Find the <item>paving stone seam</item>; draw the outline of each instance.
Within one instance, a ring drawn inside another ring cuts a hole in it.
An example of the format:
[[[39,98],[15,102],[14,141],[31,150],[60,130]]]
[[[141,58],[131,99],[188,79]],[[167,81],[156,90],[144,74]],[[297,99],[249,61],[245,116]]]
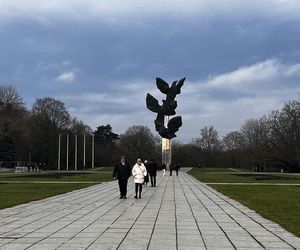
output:
[[[214,217],[209,210],[205,205],[195,193],[194,191],[188,183],[190,183],[190,182],[186,180],[187,185],[188,187],[197,199],[202,205],[204,207],[211,217],[215,222],[224,234],[230,243],[234,248],[235,249],[237,250],[236,246],[233,243],[227,234],[222,227]],[[181,178],[186,179],[183,176],[185,175],[181,175]],[[196,186],[198,189],[198,186],[197,185],[193,185]],[[200,188],[199,190],[201,191]]]
[[[27,210],[14,214],[11,214],[2,218],[2,219],[12,217],[18,215],[25,214],[29,211]],[[44,212],[49,210],[49,207],[46,208],[41,210],[37,210],[40,212],[36,213],[33,209],[32,215],[43,214]],[[80,189],[83,191],[87,191],[82,194],[82,197],[85,197],[86,193],[88,193],[91,191],[89,190],[85,190],[90,188],[92,187],[86,187],[88,188],[83,188],[84,190]],[[31,202],[28,203],[15,206],[15,208],[21,207],[25,205],[30,204]],[[7,225],[14,222],[18,221],[20,219],[15,219],[17,220],[11,221],[10,222],[3,224],[6,225]],[[76,190],[72,191],[70,192],[66,192],[72,197],[72,194],[70,193],[74,192],[74,196],[75,194],[75,192],[74,191],[78,191]],[[59,198],[65,195],[67,193],[63,194],[55,196],[55,197]],[[44,201],[54,197],[49,197],[44,199],[43,200]],[[37,203],[42,200],[39,200],[37,201],[33,201],[32,203]],[[44,216],[40,216],[42,217],[36,220],[36,221],[42,218],[44,218]],[[61,209],[65,209],[68,207],[65,207]],[[7,209],[12,209],[10,208],[4,208]],[[61,205],[64,206],[64,204]],[[1,232],[0,235],[2,234]],[[28,219],[28,216],[27,217]]]
[[[257,221],[253,218],[237,208],[235,205],[230,202],[230,200],[226,200],[219,195],[221,194],[214,189],[206,185],[205,184],[205,188],[208,192],[212,193],[220,199],[221,199],[227,203],[232,206],[243,214],[251,220],[258,224],[267,231],[269,232],[282,241],[294,249],[296,249],[296,247],[295,247],[284,239],[269,229],[267,228],[261,223]]]
[[[23,214],[27,215],[28,210],[25,209],[24,211],[17,213],[13,214],[9,214],[9,215],[2,218],[1,219],[12,217],[17,215],[21,215]],[[32,214],[30,215],[35,215],[39,214],[43,215],[44,211],[48,211],[49,209],[49,207],[47,207],[41,210],[38,210],[38,213],[35,212],[35,210],[31,210]],[[39,202],[37,201],[33,201],[28,203],[15,206],[16,209],[24,206],[25,205],[27,206],[28,204],[37,203]],[[6,223],[1,226],[6,225],[7,225],[18,221],[19,219],[18,217],[17,219]],[[45,201],[50,198],[52,198],[53,197],[49,197],[45,199],[42,200]],[[44,216],[39,217],[41,218],[36,219],[36,221],[42,218],[44,218]],[[65,209],[64,204],[62,204],[63,209]],[[12,209],[10,208],[5,208],[4,210],[8,209]],[[0,237],[1,235],[3,233],[0,233]],[[61,196],[63,195],[65,194],[61,194]],[[71,193],[70,191],[69,193]],[[60,196],[59,194],[58,196]],[[28,219],[28,216],[27,217]]]
[[[18,229],[24,226],[26,226],[37,221],[41,219],[47,218],[47,217],[52,215],[60,211],[68,208],[73,206],[74,205],[67,206],[63,206],[66,204],[62,204],[62,209],[57,210],[53,213],[48,215],[49,216],[42,216],[39,218],[33,221],[31,221],[31,223],[26,224],[17,228],[11,230],[13,230]],[[40,209],[38,213],[35,213],[35,210],[29,210],[32,212],[31,216],[35,216],[38,214],[39,214],[43,215],[44,211],[51,209],[51,207],[47,207],[47,208],[41,210]],[[15,207],[16,208],[20,207],[18,206],[29,205],[35,203],[35,204],[42,201],[44,202],[53,197],[50,197],[42,200],[30,202],[29,203],[20,205]],[[79,199],[86,196],[86,193],[90,193],[91,191],[92,190],[87,190],[89,191],[83,193],[79,198]],[[28,213],[28,209],[24,211],[17,214],[24,213],[26,216],[26,218],[30,217],[25,213]],[[6,225],[7,225],[16,221],[20,220],[19,217],[18,219],[5,224]],[[60,197],[67,194],[61,194],[63,195],[58,195],[54,197],[60,198],[62,198]],[[103,193],[106,193],[107,191],[108,190],[103,190]],[[12,216],[16,216],[16,214],[12,214],[14,215],[9,215]],[[71,196],[74,194],[68,194]],[[10,231],[9,231],[5,233],[12,232]],[[111,188],[109,189],[113,189],[115,188]],[[15,208],[10,208],[13,209]],[[8,217],[3,217],[6,218]],[[56,206],[55,208],[57,208]]]
[[[257,221],[248,215],[244,212],[239,209],[233,204],[229,201],[221,197],[219,192],[212,188],[200,182],[201,183],[203,188],[204,188],[209,192],[213,194],[236,209],[252,221],[253,221],[258,224],[267,231],[269,232],[294,249],[296,249],[295,247],[284,239],[277,235],[273,232],[267,228],[261,223]],[[252,238],[253,238],[261,245],[265,248],[267,248],[259,241],[243,227],[242,228],[246,231],[247,231]],[[216,203],[210,198],[213,202],[219,206],[222,210],[232,218],[221,206]],[[194,183],[199,181],[193,177],[189,175],[190,178],[194,180]],[[208,195],[203,192],[200,188],[195,185],[198,189],[208,197]],[[236,220],[232,219],[238,224],[239,224]]]
[[[174,178],[172,178],[173,180],[172,179],[173,185],[173,190],[174,198],[175,214],[175,222],[176,238],[176,249],[178,249],[178,233],[177,235],[178,230],[177,223],[176,206],[175,192],[176,188],[175,190],[175,185]]]
[[[101,234],[86,247],[86,249],[90,248],[101,236],[105,233],[110,226],[108,226]],[[112,210],[119,205],[122,201],[120,202],[115,206],[107,211],[103,216],[110,212]],[[111,225],[117,221],[123,214],[121,213],[112,223]],[[101,215],[100,219],[102,217]],[[93,224],[95,222],[94,220]]]
[[[87,228],[97,221],[97,220],[106,215],[112,210],[114,209],[124,201],[119,201],[116,205],[109,209],[107,211],[92,222],[86,226],[80,231],[76,234],[71,237],[65,242],[61,244],[58,248],[64,245],[64,244],[68,244],[68,241],[69,241],[76,237],[77,235],[81,233]],[[106,206],[107,204],[108,203],[115,200],[116,199],[115,195],[112,199],[98,207],[97,207],[89,212],[90,213],[99,208],[103,206]],[[83,216],[79,218],[75,221],[74,220],[71,224],[77,221],[87,215],[85,213]],[[98,239],[96,238],[86,249],[91,245]],[[115,221],[122,215],[122,214],[115,219]],[[105,231],[98,237],[99,238]],[[55,233],[57,233],[56,231]]]
[[[179,179],[179,182],[181,186],[182,191],[186,201],[189,206],[193,217],[198,229],[200,235],[206,249],[207,249],[207,247],[203,237],[203,235],[200,228],[197,220],[196,220],[194,212],[190,203],[188,200],[188,199],[186,195],[182,186],[182,184],[180,180],[181,180],[181,178],[177,178]]]
[[[47,224],[42,226],[43,227],[38,228],[33,231],[22,236],[23,237],[34,232],[39,230],[40,229],[53,223],[79,210],[86,206],[87,205],[85,205],[63,216],[56,219],[57,220],[51,221],[51,222]],[[69,205],[71,206],[66,207],[55,212],[45,217],[37,219],[37,220],[32,221],[29,223],[13,229],[7,232],[5,233],[7,233],[11,232],[15,230],[31,224],[41,219],[47,218],[48,217],[65,209],[70,208],[74,205]],[[98,198],[101,199],[102,199],[106,197],[110,196],[110,194],[103,197]],[[92,204],[94,201],[89,203],[87,204]],[[89,198],[86,199],[89,200]],[[7,244],[2,245],[3,246]],[[32,246],[31,244],[30,248]],[[113,187],[112,190],[114,189]],[[8,242],[11,243],[13,242]]]
[[[200,187],[194,184],[194,186],[195,186],[209,199],[217,206],[229,217],[236,223],[252,237],[250,238],[253,238],[258,244],[264,248],[266,247],[258,240],[245,228],[238,222],[228,213],[218,204],[205,193],[199,188]],[[236,209],[240,212],[242,212],[239,209],[235,208]],[[220,198],[219,195],[218,197]]]
[[[63,227],[51,234],[47,237],[36,242],[27,248],[25,249],[27,249],[33,246],[46,239],[62,230],[74,223],[76,222],[85,216],[87,215],[85,214],[84,214],[68,224],[67,224]],[[90,213],[99,208],[106,205],[110,202],[115,200],[115,197],[114,197],[105,203],[101,204],[101,205],[96,207],[90,211],[88,212]],[[92,201],[84,206],[76,210],[75,210],[68,214],[62,217],[62,218],[75,212],[86,206],[91,204],[95,202],[96,201]],[[111,196],[113,194],[109,194],[103,197],[100,197],[98,200]],[[114,208],[121,203],[120,201],[117,205],[112,208],[112,209]],[[59,247],[63,245],[65,243],[62,243]],[[116,188],[112,188],[113,191]]]
[[[148,245],[147,243],[147,247],[146,249],[148,250],[151,244],[151,242],[155,228],[158,218],[159,213],[163,203],[163,201],[166,191],[169,180],[169,178],[167,178],[163,194],[161,200],[159,208],[157,213],[156,216],[153,226],[149,240]],[[149,199],[149,203],[150,201],[152,199]],[[164,177],[163,180],[165,180]]]
[[[123,239],[119,244],[116,249],[116,250],[120,247],[127,236],[132,229],[138,219],[141,215],[156,193],[158,189],[155,189],[155,193],[154,191],[153,193],[146,204],[145,205],[135,220],[133,224],[127,232]],[[160,185],[164,180],[165,179],[161,179],[157,186],[161,186]],[[148,246],[151,240],[151,236],[148,243]],[[153,228],[152,233],[153,231],[155,226],[154,224]],[[166,185],[165,189],[167,187],[167,183]]]
[[[109,225],[97,238],[86,247],[86,249],[90,248],[106,231],[111,227]],[[110,224],[112,225],[124,214],[122,213]],[[130,228],[125,235],[122,240],[119,244],[120,246],[121,244],[124,240],[128,234],[130,230]],[[117,206],[122,203],[122,201],[120,202],[115,206],[113,208],[109,209],[110,210],[105,213],[107,213],[112,210]],[[129,209],[134,203],[131,203],[131,205],[127,207],[127,209],[125,211]],[[149,190],[147,189],[146,190],[143,194],[147,192]],[[134,194],[134,191],[132,191],[132,194]],[[148,203],[144,206],[146,207],[146,206]],[[152,197],[154,195],[153,193]],[[137,220],[136,218],[135,222]]]
[[[287,244],[294,249],[298,249],[292,245],[292,244],[288,242],[284,239],[269,229],[267,228],[261,223],[257,221],[253,218],[237,208],[236,206],[229,201],[227,201],[219,195],[217,191],[210,187],[205,187],[209,192],[213,193],[219,198],[226,202],[238,210],[246,216],[253,221],[258,224],[267,231],[269,232],[282,241]],[[263,218],[265,217],[260,216]],[[211,189],[213,190],[210,190]]]

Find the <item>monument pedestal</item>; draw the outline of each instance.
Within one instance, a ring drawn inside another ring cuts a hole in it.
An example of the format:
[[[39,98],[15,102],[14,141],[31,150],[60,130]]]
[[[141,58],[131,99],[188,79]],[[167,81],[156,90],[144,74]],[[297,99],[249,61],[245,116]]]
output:
[[[171,156],[172,158],[171,149],[171,141],[170,139],[162,138],[162,162],[165,162],[168,170],[171,164]]]
[[[172,155],[171,148],[171,140],[166,138],[162,138],[162,162],[165,162],[167,167],[167,169],[169,169],[171,164]],[[165,116],[164,119],[164,124],[166,127],[168,123],[170,118],[169,116]]]

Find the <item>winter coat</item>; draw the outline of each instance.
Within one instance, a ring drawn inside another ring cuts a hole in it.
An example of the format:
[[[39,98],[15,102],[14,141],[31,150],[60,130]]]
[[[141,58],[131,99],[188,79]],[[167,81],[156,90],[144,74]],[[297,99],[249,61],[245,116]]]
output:
[[[113,177],[117,177],[120,180],[126,180],[130,177],[131,173],[131,169],[128,163],[125,163],[124,166],[121,162],[116,165],[115,166],[113,172]]]
[[[144,178],[147,174],[147,171],[143,163],[140,164],[142,165],[138,165],[137,162],[133,167],[132,171],[132,175],[134,178],[134,183],[138,183],[142,184],[144,182]]]
[[[157,174],[158,167],[156,163],[154,162],[150,162],[149,164],[149,168],[150,176],[156,176]]]

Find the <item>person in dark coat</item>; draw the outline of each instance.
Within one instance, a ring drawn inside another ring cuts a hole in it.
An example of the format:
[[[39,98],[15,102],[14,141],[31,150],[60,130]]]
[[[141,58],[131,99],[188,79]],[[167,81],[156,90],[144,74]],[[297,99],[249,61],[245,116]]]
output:
[[[178,176],[178,173],[181,167],[179,164],[176,164],[175,166],[176,176]]]
[[[156,178],[158,167],[154,160],[152,159],[151,158],[149,165],[150,178],[151,182],[151,187],[156,187]]]
[[[131,168],[129,164],[127,162],[125,156],[121,156],[121,159],[119,163],[115,165],[113,172],[113,179],[118,179],[119,188],[120,192],[120,199],[127,199],[126,194],[127,196],[127,187],[128,179],[131,175]]]
[[[169,168],[170,174],[171,177],[172,175],[172,171],[174,170],[174,166],[171,164],[170,164]]]

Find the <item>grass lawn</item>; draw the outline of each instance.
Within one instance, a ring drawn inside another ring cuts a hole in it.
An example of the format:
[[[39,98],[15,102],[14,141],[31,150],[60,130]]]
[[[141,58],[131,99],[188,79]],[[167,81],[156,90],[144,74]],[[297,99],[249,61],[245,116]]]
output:
[[[229,197],[238,201],[262,215],[262,216],[279,224],[286,229],[299,237],[300,233],[300,186],[272,186],[234,185],[234,182],[255,183],[296,183],[300,184],[300,176],[285,174],[273,174],[263,173],[261,177],[254,173],[254,175],[241,175],[238,173],[211,173],[200,171],[195,168],[188,172],[196,178],[207,183],[213,182],[218,183],[232,183],[232,185],[209,185],[218,191]]]
[[[292,183],[300,184],[300,175],[290,174],[286,173],[280,174],[282,173],[266,173],[268,172],[261,173],[239,172],[236,171],[234,172],[220,170],[223,172],[214,171],[217,169],[208,169],[210,168],[202,169],[194,168],[188,172],[201,181],[207,183],[289,183],[294,184]]]
[[[9,207],[25,203],[32,201],[38,200],[56,195],[61,194],[78,189],[90,186],[93,184],[80,184],[76,183],[76,184],[71,183],[63,184],[47,184],[37,183],[39,184],[31,183],[0,183],[0,209]]]
[[[8,174],[0,174],[0,209],[9,207],[33,201],[68,192],[100,183],[106,181],[112,180],[112,171],[100,171],[98,172],[91,172],[77,173],[71,172],[69,173],[65,172],[61,173],[57,172],[28,173],[22,174],[16,174],[12,173]],[[33,181],[48,182],[54,181],[63,183],[32,183]],[[67,183],[72,181],[77,182],[96,182],[94,183]],[[18,181],[18,183],[13,183],[13,181]]]
[[[232,168],[194,168],[197,169],[197,172],[237,172]]]
[[[0,181],[67,181],[82,181],[101,182],[111,180],[112,176],[112,171],[88,171],[84,172],[50,172],[28,173],[18,173],[0,174]]]

